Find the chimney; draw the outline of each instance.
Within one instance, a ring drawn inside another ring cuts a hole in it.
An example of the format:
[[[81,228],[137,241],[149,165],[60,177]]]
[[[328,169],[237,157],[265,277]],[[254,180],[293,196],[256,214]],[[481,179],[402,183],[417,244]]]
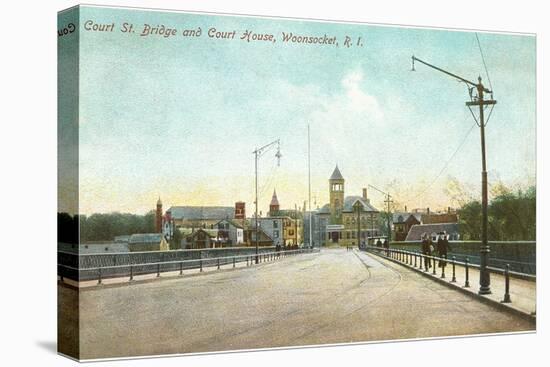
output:
[[[245,219],[245,203],[240,201],[235,203],[235,216],[234,214],[235,219]]]
[[[404,211],[407,212],[407,206],[405,205],[404,207]]]
[[[447,213],[450,214],[451,212],[451,207],[449,206],[447,210]]]
[[[368,199],[367,194],[367,188],[363,188],[362,191],[362,196],[365,201]]]
[[[430,215],[430,209],[428,206],[427,210],[427,214]]]

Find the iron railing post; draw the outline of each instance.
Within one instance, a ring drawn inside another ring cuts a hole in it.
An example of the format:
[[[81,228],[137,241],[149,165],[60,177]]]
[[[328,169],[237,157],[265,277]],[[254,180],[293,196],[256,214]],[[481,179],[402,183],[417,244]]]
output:
[[[130,265],[130,277],[129,281],[133,281],[133,265]]]
[[[466,288],[470,287],[469,280],[469,259],[467,256],[465,259],[465,283],[464,287]]]
[[[98,285],[101,284],[102,284],[102,269],[100,266],[98,269]]]
[[[160,263],[157,263],[157,277],[160,277]]]
[[[451,282],[456,282],[456,278],[455,265],[456,257],[454,256],[452,256],[452,278]]]
[[[505,267],[505,290],[504,299],[500,302],[505,303],[512,303],[509,291],[510,279],[509,272],[509,268],[510,268],[509,264],[506,264]]]
[[[441,266],[442,270],[441,277],[443,280],[445,277],[445,273],[446,261],[441,262],[441,259],[440,261]],[[442,255],[442,258],[446,260],[446,255]]]
[[[179,275],[183,275],[183,262],[180,262],[180,271]]]

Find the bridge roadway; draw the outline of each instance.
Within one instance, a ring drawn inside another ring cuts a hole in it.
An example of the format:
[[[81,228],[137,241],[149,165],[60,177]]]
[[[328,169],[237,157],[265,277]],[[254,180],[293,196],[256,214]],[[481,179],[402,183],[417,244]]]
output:
[[[80,289],[80,325],[81,359],[200,352],[386,340],[533,330],[535,325],[515,315],[494,308],[389,261],[361,252],[327,248],[320,253],[301,255],[251,267],[232,270],[211,272],[195,276]],[[77,292],[73,289],[60,286],[59,292]]]

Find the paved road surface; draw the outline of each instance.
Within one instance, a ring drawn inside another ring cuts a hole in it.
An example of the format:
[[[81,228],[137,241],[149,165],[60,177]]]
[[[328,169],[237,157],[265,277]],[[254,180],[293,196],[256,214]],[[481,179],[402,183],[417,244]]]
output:
[[[184,353],[383,340],[533,330],[535,325],[516,316],[495,309],[437,283],[399,265],[363,253],[334,249],[315,254],[302,255],[249,268],[207,273],[199,276],[168,279],[158,281],[84,289],[80,291],[80,324],[81,358],[86,359],[161,354]],[[77,291],[61,286],[59,291],[67,295]]]

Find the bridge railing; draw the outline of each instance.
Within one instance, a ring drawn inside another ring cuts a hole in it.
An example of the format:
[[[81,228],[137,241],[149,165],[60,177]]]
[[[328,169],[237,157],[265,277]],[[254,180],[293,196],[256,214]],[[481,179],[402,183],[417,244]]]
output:
[[[464,268],[464,288],[470,288],[470,277],[469,273],[470,269],[480,269],[480,265],[470,262],[469,257],[465,257],[464,261],[457,260],[455,256],[448,257],[431,255],[425,254],[417,250],[406,250],[400,249],[384,248],[373,246],[364,246],[363,250],[375,253],[379,255],[418,269],[427,273],[430,273],[434,276],[439,276],[443,279],[450,277],[450,283],[457,283],[456,271],[456,267],[460,266]],[[502,268],[491,266],[487,269],[492,273],[503,275],[505,279],[505,288],[502,303],[511,303],[510,290],[510,278],[513,277],[530,281],[536,282],[536,275],[513,271],[510,270],[510,265],[506,264]],[[435,266],[437,261],[440,266]],[[450,269],[446,270],[447,266]]]
[[[239,264],[246,262],[246,266],[252,266],[256,261],[256,256],[258,263],[273,261],[283,258],[300,254],[308,253],[319,252],[319,249],[302,248],[303,249],[264,252],[243,254],[243,255],[234,254],[230,256],[212,257],[200,257],[196,259],[174,260],[113,265],[85,267],[75,267],[74,265],[58,264],[58,275],[62,281],[66,278],[82,281],[85,280],[96,280],[100,285],[104,279],[111,278],[122,278],[127,277],[129,281],[133,281],[135,276],[144,275],[156,274],[156,277],[160,277],[161,273],[172,272],[179,272],[179,275],[183,275],[183,270],[198,269],[200,273],[206,268],[217,267],[218,270],[228,265],[234,268]]]
[[[488,241],[491,251],[488,265],[497,268],[503,268],[508,264],[511,270],[521,273],[536,274],[536,241]],[[468,256],[470,263],[479,264],[480,260],[479,254],[481,245],[481,241],[474,241],[454,240],[449,242],[449,249],[448,251],[449,257],[454,256],[463,263]],[[391,241],[391,248],[412,251],[416,250],[421,251],[422,246],[420,241]]]

